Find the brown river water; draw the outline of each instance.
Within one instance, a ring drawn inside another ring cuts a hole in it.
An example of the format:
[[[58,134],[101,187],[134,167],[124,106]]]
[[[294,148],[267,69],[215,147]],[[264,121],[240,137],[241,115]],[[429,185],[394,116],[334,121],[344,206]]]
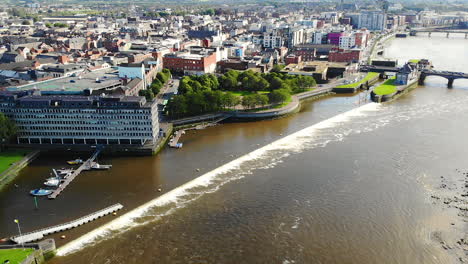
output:
[[[425,85],[389,104],[358,103],[365,94],[350,96],[334,96],[311,102],[305,102],[300,113],[276,120],[245,123],[231,123],[187,133],[182,139],[184,147],[178,150],[166,149],[156,157],[101,157],[99,163],[114,165],[110,171],[82,173],[57,200],[40,199],[38,210],[27,191],[40,186],[52,168],[64,167],[67,159],[78,158],[71,152],[60,156],[42,156],[25,169],[13,184],[0,194],[0,238],[17,233],[13,219],[19,218],[24,232],[77,218],[116,203],[121,203],[126,207],[116,216],[108,216],[90,224],[63,233],[66,239],[55,236],[58,245],[65,245],[51,263],[293,263],[456,263],[465,253],[459,249],[443,249],[441,241],[449,245],[466,236],[466,218],[456,209],[434,201],[430,195],[440,190],[440,176],[455,184],[464,180],[458,170],[468,171],[468,142],[465,138],[468,130],[468,80],[456,80],[453,89],[447,89],[445,78],[428,77]],[[416,58],[429,58],[437,69],[468,72],[468,42],[463,35],[449,37],[433,34],[431,39],[424,36],[395,40],[387,44],[385,56],[403,61]],[[111,225],[97,228],[112,220]],[[161,185],[163,192],[156,191]]]

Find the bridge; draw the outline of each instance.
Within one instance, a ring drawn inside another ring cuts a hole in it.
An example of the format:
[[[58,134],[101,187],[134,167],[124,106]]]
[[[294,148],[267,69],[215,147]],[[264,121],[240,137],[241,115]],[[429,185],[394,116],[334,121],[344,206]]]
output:
[[[10,240],[18,244],[22,244],[43,239],[47,235],[68,230],[82,225],[90,222],[107,215],[117,211],[123,208],[123,205],[118,203],[114,205],[103,209],[93,213],[72,221],[61,224],[54,226],[38,230],[32,232],[24,233],[20,235],[11,237]]]
[[[452,89],[455,78],[456,79],[468,79],[468,73],[456,72],[443,71],[427,70],[428,69],[421,71],[419,82],[420,85],[423,85],[425,80],[427,76],[439,76],[448,79],[448,87]]]
[[[449,34],[465,34],[465,39],[468,39],[468,30],[457,30],[453,29],[433,28],[423,28],[421,29],[413,29],[410,31],[410,35],[412,36],[416,36],[418,32],[419,33],[427,33],[429,37],[433,34],[431,33],[445,33],[447,38],[451,35]]]

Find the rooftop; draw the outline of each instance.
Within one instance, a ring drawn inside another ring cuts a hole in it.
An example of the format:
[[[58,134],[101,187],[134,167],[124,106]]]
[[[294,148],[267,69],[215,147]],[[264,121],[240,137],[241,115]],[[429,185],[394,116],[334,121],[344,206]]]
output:
[[[76,92],[80,92],[86,89],[91,89],[95,90],[107,88],[113,86],[117,86],[121,84],[120,79],[115,69],[111,68],[110,68],[84,73],[80,76],[76,76],[74,75],[70,77],[60,78],[56,78],[40,82],[37,82],[21,86],[8,88],[8,90],[21,90],[38,89],[42,91],[55,91]]]

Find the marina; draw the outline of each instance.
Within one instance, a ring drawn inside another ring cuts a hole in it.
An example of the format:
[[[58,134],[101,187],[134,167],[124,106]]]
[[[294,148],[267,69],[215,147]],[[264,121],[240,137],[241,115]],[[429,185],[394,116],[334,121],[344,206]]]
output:
[[[90,158],[86,161],[82,163],[82,165],[75,170],[69,171],[68,172],[67,176],[63,181],[48,197],[50,199],[56,199],[58,195],[60,195],[71,182],[83,171],[94,169],[108,169],[112,166],[108,165],[100,165],[94,161],[98,156],[100,153],[102,149],[98,148]],[[66,172],[63,170],[59,172]]]

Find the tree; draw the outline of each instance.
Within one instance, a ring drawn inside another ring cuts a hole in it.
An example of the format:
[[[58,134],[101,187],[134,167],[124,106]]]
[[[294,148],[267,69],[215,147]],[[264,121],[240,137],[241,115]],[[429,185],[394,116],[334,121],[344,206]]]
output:
[[[284,84],[283,85],[283,80],[281,78],[277,77],[273,77],[270,82],[270,86],[269,86],[271,91],[272,91],[283,88]]]
[[[267,95],[263,94],[255,94],[254,96],[256,103],[256,105],[264,106],[268,104],[269,103],[269,99]]]
[[[314,78],[310,76],[302,75],[301,74],[298,78],[298,83],[301,90],[303,91],[308,88],[317,86],[316,85],[316,82]]]
[[[169,78],[171,74],[171,71],[168,69],[166,68],[162,70],[162,73],[166,74]]]
[[[2,145],[8,142],[17,132],[17,128],[14,122],[2,113],[0,111],[0,145]]]
[[[55,27],[64,28],[69,26],[65,23],[56,22],[58,23],[54,23],[53,26]]]
[[[161,83],[165,84],[168,81],[169,77],[169,76],[162,72],[158,72],[156,77],[158,78],[156,79],[159,79]]]
[[[31,22],[28,20],[24,20],[23,22],[22,20],[22,25],[31,25]]]
[[[284,69],[285,65],[275,64],[277,65],[274,65],[271,71],[271,72],[278,73],[282,70]]]
[[[51,23],[47,22],[46,24],[45,22],[45,26],[48,28],[51,28],[53,25]]]
[[[239,104],[240,102],[240,98],[232,93],[230,92],[226,92],[222,95],[221,100],[221,104],[223,108],[228,108],[233,107]]]
[[[139,92],[139,96],[146,96],[144,97],[148,100],[146,101],[151,101],[153,100],[155,95],[151,89],[147,89],[149,90],[140,90]]]
[[[168,103],[167,106],[167,110],[169,115],[173,118],[178,118],[183,117],[188,114],[187,113],[188,110],[186,97],[183,95],[177,95],[173,97],[172,97]]]
[[[223,90],[227,90],[234,91],[238,89],[238,83],[239,73],[238,71],[230,70],[225,74],[218,78],[218,80],[220,85],[220,89]]]
[[[256,94],[252,94],[250,95],[243,96],[242,101],[242,106],[249,109],[254,108],[257,104]]]
[[[288,90],[282,89],[272,91],[269,95],[269,101],[272,103],[279,103],[277,104],[284,103],[290,96],[290,94]]]

